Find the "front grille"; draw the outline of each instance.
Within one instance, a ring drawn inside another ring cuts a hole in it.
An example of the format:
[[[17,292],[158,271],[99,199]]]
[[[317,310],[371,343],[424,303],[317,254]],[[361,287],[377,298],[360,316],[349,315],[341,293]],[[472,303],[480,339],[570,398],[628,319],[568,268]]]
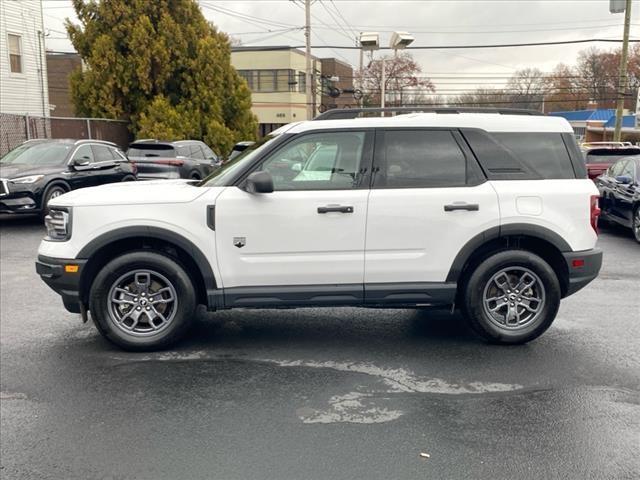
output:
[[[0,195],[5,195],[9,193],[8,185],[7,184],[7,180],[3,179],[0,179]]]

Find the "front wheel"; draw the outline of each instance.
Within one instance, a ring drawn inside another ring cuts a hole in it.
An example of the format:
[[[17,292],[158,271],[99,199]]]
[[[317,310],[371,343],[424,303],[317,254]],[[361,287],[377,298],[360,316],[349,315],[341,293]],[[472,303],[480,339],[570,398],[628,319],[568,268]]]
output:
[[[55,184],[48,187],[47,188],[42,197],[41,210],[41,218],[43,219],[49,212],[49,205],[50,201],[59,196],[67,192],[68,190],[60,184]]]
[[[632,229],[635,239],[639,244],[640,242],[640,205],[638,205],[633,213],[632,218]]]
[[[91,287],[89,307],[96,327],[108,340],[127,350],[153,350],[167,347],[181,339],[192,324],[196,305],[196,300],[192,283],[184,268],[174,259],[157,252],[135,251],[116,258],[100,270]]]
[[[480,335],[491,342],[503,344],[519,344],[528,342],[538,337],[551,325],[558,311],[561,294],[559,281],[554,271],[546,261],[531,252],[517,250],[499,252],[485,259],[477,266],[463,286],[462,310],[471,326]]]

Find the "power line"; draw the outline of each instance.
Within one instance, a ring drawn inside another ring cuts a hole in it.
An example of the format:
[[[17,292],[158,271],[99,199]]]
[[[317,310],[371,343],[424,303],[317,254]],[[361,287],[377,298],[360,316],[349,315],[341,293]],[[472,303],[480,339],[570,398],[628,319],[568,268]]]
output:
[[[597,43],[622,43],[622,40],[616,39],[594,38],[592,39],[569,40],[563,41],[540,42],[520,43],[498,44],[466,45],[452,45],[412,46],[406,47],[405,50],[428,50],[461,49],[507,48],[518,47],[546,46],[574,44]],[[360,50],[360,46],[329,45],[323,46],[314,46],[311,48],[322,49]],[[272,47],[275,49],[281,49],[304,48],[303,46],[289,46],[285,47]],[[392,50],[392,47],[379,47],[379,50]],[[633,39],[628,42],[640,43],[640,39]]]

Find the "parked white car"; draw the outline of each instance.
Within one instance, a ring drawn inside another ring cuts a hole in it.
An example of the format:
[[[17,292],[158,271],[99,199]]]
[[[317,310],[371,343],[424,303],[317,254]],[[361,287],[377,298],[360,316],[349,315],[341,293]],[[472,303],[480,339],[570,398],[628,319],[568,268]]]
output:
[[[562,118],[512,112],[472,113],[456,110],[443,113],[418,113],[384,117],[309,121],[285,126],[200,182],[163,182],[127,183],[73,191],[52,200],[47,236],[40,245],[37,269],[45,282],[61,295],[67,310],[91,315],[101,334],[127,350],[167,347],[188,332],[197,303],[210,309],[345,306],[411,308],[433,306],[459,307],[477,332],[490,341],[507,344],[528,342],[543,333],[555,318],[561,299],[577,291],[597,276],[603,259],[597,241],[598,190],[586,176],[585,165],[569,124]]]

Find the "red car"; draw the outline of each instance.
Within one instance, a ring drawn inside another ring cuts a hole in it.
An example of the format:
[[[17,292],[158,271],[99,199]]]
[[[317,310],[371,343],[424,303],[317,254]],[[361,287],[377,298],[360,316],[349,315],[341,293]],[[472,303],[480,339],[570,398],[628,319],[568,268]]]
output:
[[[640,147],[624,146],[626,147],[602,147],[590,148],[584,152],[588,176],[590,179],[594,180],[601,175],[616,161],[624,157],[640,155]]]

